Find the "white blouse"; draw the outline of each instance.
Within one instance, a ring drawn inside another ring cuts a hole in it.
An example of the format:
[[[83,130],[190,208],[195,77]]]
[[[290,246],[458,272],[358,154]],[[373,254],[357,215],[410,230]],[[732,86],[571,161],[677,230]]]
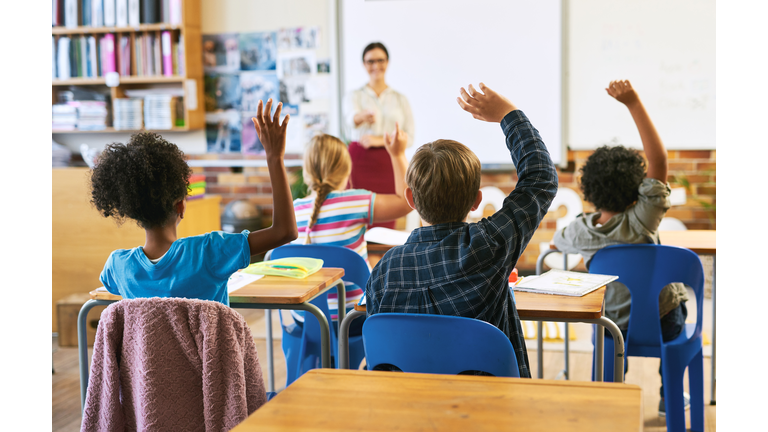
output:
[[[366,85],[359,89],[355,90],[346,96],[343,105],[344,127],[345,138],[350,141],[359,141],[363,135],[383,136],[385,132],[390,133],[395,130],[395,122],[399,123],[400,129],[408,134],[408,148],[413,144],[414,130],[414,122],[410,104],[404,95],[388,87],[378,96],[371,88]],[[375,123],[369,124],[364,122],[355,128],[354,114],[371,109],[374,113]]]

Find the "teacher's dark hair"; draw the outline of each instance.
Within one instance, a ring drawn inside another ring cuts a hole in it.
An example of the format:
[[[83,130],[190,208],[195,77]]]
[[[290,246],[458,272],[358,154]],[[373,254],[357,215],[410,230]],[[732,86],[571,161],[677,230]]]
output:
[[[365,48],[362,55],[363,61],[366,54],[368,52],[372,50],[377,48],[383,50],[387,58],[387,60],[389,60],[389,56],[388,52],[386,48],[382,43],[378,42],[373,42],[369,44],[365,47]]]

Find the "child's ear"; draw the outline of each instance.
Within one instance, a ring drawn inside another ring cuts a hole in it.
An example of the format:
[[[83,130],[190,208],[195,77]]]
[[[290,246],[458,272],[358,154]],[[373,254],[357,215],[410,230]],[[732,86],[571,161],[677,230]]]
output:
[[[475,201],[470,211],[474,211],[478,209],[482,201],[482,192],[483,191],[479,190]]]
[[[410,187],[406,187],[405,192],[405,197],[408,204],[413,210],[417,210],[416,209],[413,198],[413,193]]]
[[[179,218],[183,219],[186,209],[187,203],[186,196],[183,200],[179,201],[176,205],[176,213],[181,217]]]

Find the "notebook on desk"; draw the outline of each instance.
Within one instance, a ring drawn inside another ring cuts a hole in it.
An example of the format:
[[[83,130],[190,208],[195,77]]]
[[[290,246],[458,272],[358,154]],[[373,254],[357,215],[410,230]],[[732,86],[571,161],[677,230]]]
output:
[[[539,276],[529,276],[524,278],[517,284],[511,287],[516,291],[546,294],[574,296],[583,296],[601,287],[614,280],[618,279],[618,276],[586,273],[567,271],[553,269]]]

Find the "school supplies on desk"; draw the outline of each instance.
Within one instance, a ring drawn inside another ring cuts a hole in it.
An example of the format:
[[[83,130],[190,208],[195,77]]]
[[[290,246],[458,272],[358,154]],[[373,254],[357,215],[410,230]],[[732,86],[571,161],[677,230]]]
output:
[[[305,278],[321,269],[323,265],[323,260],[311,258],[291,257],[293,258],[284,258],[256,263],[252,264],[242,271],[248,273],[262,275],[282,276],[300,279]]]
[[[365,240],[368,242],[395,246],[404,244],[410,235],[410,232],[405,231],[401,231],[380,227],[375,227],[368,230],[365,234]]]
[[[227,288],[229,294],[236,290],[243,287],[264,277],[264,275],[258,275],[246,273],[239,271],[234,273],[228,278]]]
[[[548,294],[572,296],[583,296],[617,279],[619,276],[574,272],[553,269],[539,276],[531,276],[523,278],[520,282],[511,287],[516,291],[519,291],[544,294]]]

